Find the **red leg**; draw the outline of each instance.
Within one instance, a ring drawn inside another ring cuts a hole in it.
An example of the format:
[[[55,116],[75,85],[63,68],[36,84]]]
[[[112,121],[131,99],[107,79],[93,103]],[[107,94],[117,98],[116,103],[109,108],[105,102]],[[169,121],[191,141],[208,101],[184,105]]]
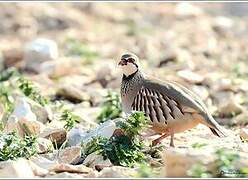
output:
[[[154,146],[160,143],[162,140],[170,135],[169,133],[164,133],[163,135],[156,139],[152,141],[152,146]]]
[[[174,144],[174,132],[172,130],[171,134],[170,145],[171,147],[175,147]]]

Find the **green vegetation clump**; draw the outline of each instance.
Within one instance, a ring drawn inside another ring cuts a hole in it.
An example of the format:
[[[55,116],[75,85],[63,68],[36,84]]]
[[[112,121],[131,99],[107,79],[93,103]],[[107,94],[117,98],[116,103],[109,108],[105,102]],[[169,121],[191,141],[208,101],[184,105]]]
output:
[[[36,137],[30,136],[26,136],[22,139],[15,133],[17,132],[12,132],[7,134],[1,133],[0,138],[0,161],[2,161],[11,160],[23,157],[24,158],[28,158],[36,154],[37,154],[37,141]]]
[[[207,145],[207,143],[197,143],[199,142],[192,144],[191,146],[196,149],[197,148],[201,148]]]
[[[68,39],[67,41],[66,39],[66,44],[67,56],[74,56],[78,57],[83,58],[85,59],[87,63],[89,63],[93,60],[97,58],[99,55],[96,51],[92,50],[89,46],[75,39]]]
[[[15,76],[18,76],[19,74],[18,70],[15,68],[9,68],[5,70],[0,73],[0,82],[6,81]]]
[[[120,117],[122,111],[120,98],[118,94],[114,92],[109,91],[107,95],[103,104],[102,109],[100,113],[97,117],[98,122],[101,123],[106,121],[110,119],[114,119]]]
[[[145,155],[143,152],[144,146],[143,142],[139,138],[139,134],[144,127],[145,129],[147,120],[145,115],[141,112],[136,112],[130,115],[126,121],[117,124],[120,129],[122,133],[118,135],[114,135],[109,139],[101,137],[97,137],[93,139],[83,147],[83,151],[86,156],[94,152],[101,154],[104,158],[108,158],[114,165],[118,165],[132,167],[136,164],[145,161]]]
[[[21,76],[18,80],[19,86],[18,84],[19,89],[23,92],[24,95],[35,101],[41,105],[44,106],[47,104],[48,104],[48,99],[44,97],[39,93],[37,89],[32,82],[22,77]]]
[[[78,121],[79,123],[79,118],[80,120],[79,116],[78,116],[74,114],[70,111],[68,110],[64,110],[62,113],[61,118],[60,116],[60,120],[65,121],[66,123],[64,126],[65,129],[69,131],[69,130],[73,128]]]
[[[192,168],[188,171],[188,175],[191,177],[199,177],[203,178],[216,177],[222,177],[220,178],[229,177],[236,177],[234,178],[241,177],[245,177],[248,175],[248,171],[247,167],[239,168],[235,168],[236,164],[235,164],[240,158],[240,156],[238,154],[231,152],[226,151],[225,149],[221,148],[222,149],[218,149],[215,153],[217,157],[217,158],[214,163],[215,165],[215,172],[213,172],[207,169],[207,167],[201,163],[198,163],[192,166]]]
[[[4,108],[6,114],[8,115],[12,113],[14,109],[14,100],[11,94],[11,88],[9,86],[2,83],[1,85],[0,83],[0,101]]]

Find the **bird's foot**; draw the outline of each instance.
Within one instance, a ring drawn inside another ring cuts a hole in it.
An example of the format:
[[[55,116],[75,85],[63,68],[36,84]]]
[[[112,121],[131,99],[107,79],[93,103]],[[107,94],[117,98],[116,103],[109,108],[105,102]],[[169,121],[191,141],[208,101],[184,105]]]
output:
[[[161,140],[160,139],[156,139],[152,141],[152,146],[155,146],[161,143]]]

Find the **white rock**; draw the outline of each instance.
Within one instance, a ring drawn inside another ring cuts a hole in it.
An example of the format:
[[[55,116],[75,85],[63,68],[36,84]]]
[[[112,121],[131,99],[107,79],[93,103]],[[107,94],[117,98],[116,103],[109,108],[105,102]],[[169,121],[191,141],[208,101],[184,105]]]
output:
[[[179,16],[186,17],[191,16],[195,16],[203,14],[203,13],[202,9],[199,8],[195,6],[190,3],[186,2],[180,2],[182,3],[178,3],[175,8],[175,14]]]
[[[30,133],[36,135],[40,134],[40,132],[42,132],[44,128],[44,125],[41,123],[37,121],[37,119],[36,115],[32,112],[31,107],[28,103],[25,98],[19,97],[16,98],[15,108],[12,114],[10,115],[11,119],[7,120],[13,123],[11,124],[16,124],[18,120],[18,123],[22,129],[24,133]]]
[[[50,107],[46,105],[44,107],[42,106],[38,103],[32,100],[32,99],[27,98],[25,99],[31,106],[31,108],[32,112],[36,115],[37,119],[37,121],[38,121],[44,124],[49,120],[52,120],[53,119],[53,115],[52,111]]]
[[[216,30],[221,30],[221,31],[229,29],[232,27],[233,27],[234,22],[233,21],[232,19],[222,16],[219,16],[215,18],[214,21],[214,25],[213,23],[214,28],[218,29]]]
[[[79,128],[73,128],[68,132],[67,141],[68,146],[77,146],[81,144],[81,140],[85,137],[84,136],[85,131]]]
[[[72,146],[74,147],[69,147],[64,149],[59,152],[58,162],[60,163],[73,164],[77,164],[81,159],[81,147],[79,146]]]
[[[33,70],[39,72],[40,66],[41,63],[47,61],[53,60],[58,58],[58,50],[57,43],[54,41],[49,39],[39,38],[32,41],[26,45],[24,52],[24,59],[26,66],[26,68],[32,69]]]
[[[113,120],[109,120],[109,121],[104,122],[94,129],[88,132],[89,131],[85,132],[77,131],[76,130],[69,135],[68,139],[69,145],[73,145],[77,144],[78,146],[79,142],[83,143],[87,143],[88,142],[93,138],[99,136],[107,138],[110,138],[113,134],[115,130],[116,129],[117,129],[115,122]],[[78,139],[75,142],[74,137]]]
[[[247,142],[248,142],[248,129],[242,128],[240,131],[240,135],[241,139]]]
[[[34,178],[35,176],[27,160],[23,159],[19,159],[15,161],[5,161],[0,163],[0,178]]]
[[[95,152],[91,154],[86,157],[83,163],[85,165],[88,167],[94,168],[98,170],[101,169],[105,168],[103,167],[108,167],[112,166],[112,164],[109,159],[103,159],[105,158],[101,155],[97,154],[97,152]]]

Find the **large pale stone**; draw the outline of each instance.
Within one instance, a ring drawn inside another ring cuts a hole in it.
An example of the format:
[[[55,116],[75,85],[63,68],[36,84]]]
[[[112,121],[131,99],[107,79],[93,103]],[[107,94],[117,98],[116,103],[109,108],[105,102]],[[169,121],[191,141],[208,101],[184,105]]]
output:
[[[72,146],[74,147],[69,147],[64,149],[59,152],[58,162],[61,163],[72,164],[76,164],[80,161],[81,157],[81,147],[79,146]]]
[[[50,128],[46,128],[40,135],[40,137],[46,138],[51,140],[52,142],[57,143],[58,146],[62,145],[65,142],[67,134],[65,129],[61,128],[56,128],[52,129]]]
[[[0,177],[3,178],[34,178],[35,176],[27,160],[23,159],[19,159],[15,161],[5,161],[0,163]]]

